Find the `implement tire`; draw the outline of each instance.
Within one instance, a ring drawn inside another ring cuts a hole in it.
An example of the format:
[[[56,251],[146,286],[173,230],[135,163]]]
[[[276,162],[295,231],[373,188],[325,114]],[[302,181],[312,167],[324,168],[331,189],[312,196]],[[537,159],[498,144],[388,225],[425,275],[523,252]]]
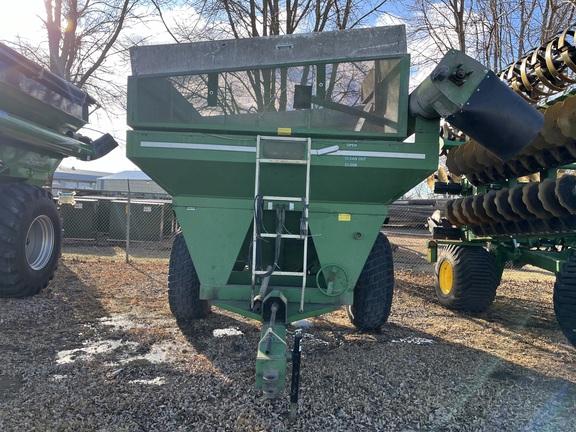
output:
[[[7,183],[0,188],[0,297],[20,298],[36,295],[49,284],[57,267],[61,249],[61,223],[58,211],[50,193],[42,188],[23,183]]]
[[[168,293],[168,299],[170,308],[173,315],[179,324],[188,324],[193,320],[206,318],[209,315],[211,307],[208,301],[199,299],[200,289],[200,282],[184,238],[183,233],[177,233],[173,242],[169,264]]]
[[[448,308],[463,311],[482,312],[488,309],[494,301],[499,281],[495,260],[483,247],[450,245],[439,253],[435,271],[436,277],[435,290],[440,303]]]
[[[563,333],[572,345],[576,347],[576,255],[573,255],[564,263],[561,270],[557,275],[554,287],[553,301],[555,314],[558,323]]]
[[[390,313],[393,298],[394,284],[394,275],[392,249],[388,239],[380,232],[364,266],[354,289],[354,298],[352,306],[346,306],[346,310],[351,323],[357,328],[364,331],[379,330],[382,325],[386,323]]]

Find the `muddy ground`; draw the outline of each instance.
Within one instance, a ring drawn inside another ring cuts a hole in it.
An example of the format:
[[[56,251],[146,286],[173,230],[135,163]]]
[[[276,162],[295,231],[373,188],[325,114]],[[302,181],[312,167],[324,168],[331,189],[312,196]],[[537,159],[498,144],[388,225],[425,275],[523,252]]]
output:
[[[93,258],[65,255],[51,285],[37,297],[22,300],[0,299],[0,431],[155,431],[179,430],[196,431],[419,431],[576,431],[576,376],[575,349],[566,341],[555,321],[552,303],[553,278],[540,271],[525,271],[519,275],[507,271],[491,310],[477,315],[447,311],[436,302],[430,273],[397,271],[395,298],[390,320],[381,333],[366,334],[356,331],[342,311],[312,319],[313,327],[304,330],[299,416],[294,424],[288,421],[288,390],[274,401],[264,400],[254,388],[254,364],[260,324],[216,308],[208,319],[181,330],[172,318],[166,301],[168,260],[135,260],[126,264],[122,257]]]

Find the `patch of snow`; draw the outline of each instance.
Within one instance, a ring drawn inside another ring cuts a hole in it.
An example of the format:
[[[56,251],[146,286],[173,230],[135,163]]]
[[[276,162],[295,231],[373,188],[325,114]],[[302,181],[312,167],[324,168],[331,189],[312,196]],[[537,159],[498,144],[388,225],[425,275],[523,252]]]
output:
[[[406,337],[408,338],[395,339],[390,342],[395,343],[405,343],[421,345],[426,344],[433,344],[434,342],[433,340],[425,338],[415,337]]]
[[[215,337],[236,336],[243,335],[243,332],[238,329],[239,328],[229,327],[231,328],[219,329],[215,329],[213,332],[213,336]]]

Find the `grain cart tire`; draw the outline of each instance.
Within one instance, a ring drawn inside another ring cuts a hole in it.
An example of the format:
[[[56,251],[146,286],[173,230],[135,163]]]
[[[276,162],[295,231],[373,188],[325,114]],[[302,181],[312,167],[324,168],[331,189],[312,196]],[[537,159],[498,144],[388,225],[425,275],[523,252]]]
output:
[[[199,299],[200,291],[200,282],[183,235],[180,231],[174,239],[169,262],[168,295],[169,305],[172,313],[178,323],[184,325],[189,324],[192,320],[205,318],[209,315],[211,307],[208,301]]]
[[[563,333],[572,345],[576,347],[576,259],[576,255],[573,255],[564,263],[561,270],[557,275],[554,287],[553,301],[555,314],[558,323]]]
[[[0,188],[0,297],[12,297],[19,298],[36,295],[45,288],[53,277],[59,259],[61,247],[61,223],[57,208],[50,193],[42,188],[23,183],[9,183]]]
[[[435,291],[440,303],[448,308],[462,311],[481,312],[489,308],[494,300],[499,279],[495,261],[491,255],[482,247],[450,245],[441,251],[438,257],[435,271],[436,275]]]
[[[390,313],[392,303],[394,286],[394,276],[392,250],[389,240],[380,232],[364,266],[354,289],[354,297],[352,306],[345,306],[348,316],[353,325],[363,331],[377,330],[386,322]]]

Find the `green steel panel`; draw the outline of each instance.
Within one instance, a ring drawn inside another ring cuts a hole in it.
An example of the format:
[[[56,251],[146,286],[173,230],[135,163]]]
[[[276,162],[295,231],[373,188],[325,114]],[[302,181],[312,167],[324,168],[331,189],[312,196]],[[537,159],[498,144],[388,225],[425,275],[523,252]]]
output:
[[[405,143],[396,141],[342,140],[313,140],[313,149],[311,175],[311,206],[318,202],[373,203],[388,204],[425,178],[437,168],[438,148],[437,121],[418,121],[418,131],[425,136],[414,143]],[[254,199],[255,137],[147,131],[128,131],[127,155],[136,163],[155,181],[173,196],[219,197]],[[301,178],[301,166],[277,166],[265,168],[264,176],[269,176],[263,183],[277,194],[286,193],[293,185],[293,179]],[[339,150],[325,155],[313,154],[337,145]]]
[[[180,207],[175,199],[174,208],[193,262],[196,269],[202,286],[222,286],[226,284],[253,218],[253,211],[245,209],[225,209],[194,206]]]
[[[57,155],[43,155],[33,151],[31,147],[24,144],[16,145],[8,145],[4,138],[0,142],[0,159],[4,164],[0,166],[0,184],[6,181],[14,181],[14,179],[24,179],[29,183],[38,186],[47,186],[51,184],[54,172],[63,158],[63,156]]]
[[[348,290],[353,289],[374,243],[386,216],[386,210],[382,209],[383,215],[369,215],[354,213],[310,213],[310,230],[322,266],[337,265],[344,269],[348,276],[349,281]]]

